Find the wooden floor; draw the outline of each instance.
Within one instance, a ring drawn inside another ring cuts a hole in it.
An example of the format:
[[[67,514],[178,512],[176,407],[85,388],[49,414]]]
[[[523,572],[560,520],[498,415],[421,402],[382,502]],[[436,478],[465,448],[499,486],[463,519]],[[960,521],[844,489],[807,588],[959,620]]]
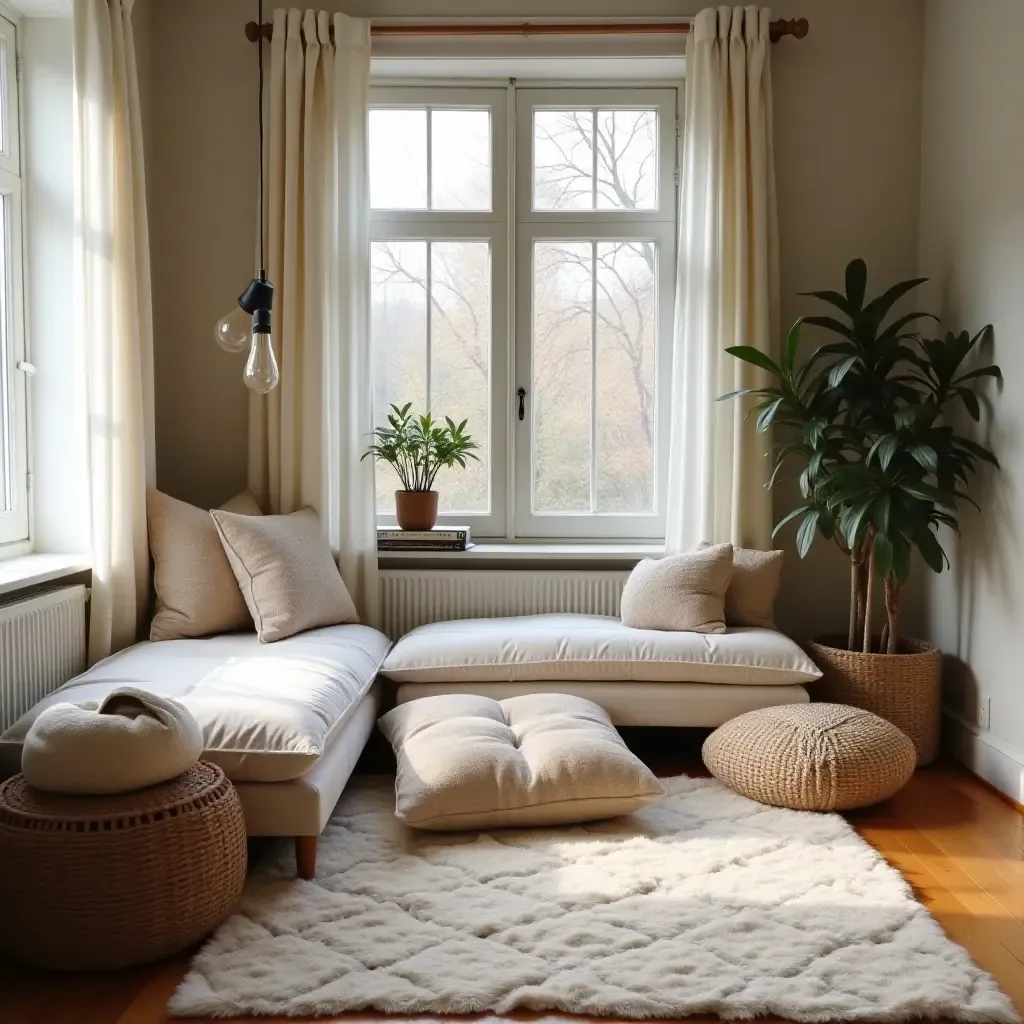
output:
[[[1024,815],[970,775],[953,765],[920,770],[900,795],[880,806],[848,815],[856,830],[908,878],[918,895],[954,940],[962,944],[981,966],[993,974],[1024,1016]],[[111,974],[50,974],[0,962],[0,1020],[5,1024],[157,1024],[166,1020],[165,1005],[187,967],[187,956],[170,962]],[[694,768],[691,752],[683,756],[662,751],[644,758],[663,776]],[[514,1019],[543,1022],[583,1020],[562,1015],[520,1015]],[[398,1020],[369,1012],[334,1019],[350,1022]],[[494,1022],[493,1017],[459,1018]]]

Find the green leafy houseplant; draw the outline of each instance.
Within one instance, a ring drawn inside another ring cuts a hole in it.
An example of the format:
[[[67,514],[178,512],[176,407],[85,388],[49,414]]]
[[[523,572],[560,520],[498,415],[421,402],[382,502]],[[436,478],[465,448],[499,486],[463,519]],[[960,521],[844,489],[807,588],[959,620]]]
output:
[[[394,467],[403,489],[396,492],[396,509],[399,525],[406,529],[431,529],[437,521],[437,494],[432,487],[440,470],[458,465],[465,469],[469,459],[478,461],[479,444],[466,432],[467,420],[457,424],[447,416],[442,423],[429,414],[417,415],[411,412],[412,402],[401,407],[391,404],[386,426],[374,427],[374,441],[363,454],[362,459],[370,457]]]
[[[950,563],[935,534],[942,524],[958,531],[958,507],[963,500],[978,507],[965,491],[980,462],[999,466],[993,452],[955,428],[961,408],[976,422],[982,417],[976,387],[987,378],[1002,379],[997,365],[965,368],[993,331],[988,325],[975,335],[948,333],[939,338],[922,338],[911,326],[935,316],[917,311],[889,320],[894,305],[926,279],[903,280],[871,300],[866,299],[867,267],[859,258],[846,267],[845,293],[826,291],[806,293],[831,305],[838,314],[805,317],[793,324],[778,362],[754,347],[733,347],[728,352],[768,373],[770,385],[735,392],[721,399],[753,395],[757,431],[781,428],[768,487],[780,480],[784,465],[798,471],[801,502],[778,522],[775,533],[792,520],[800,520],[795,542],[801,558],[807,555],[817,535],[835,542],[850,558],[850,609],[847,650],[872,653],[875,594],[881,584],[885,617],[878,650],[890,654],[900,653],[900,596],[911,570],[912,553],[916,551],[930,569],[939,573]],[[825,329],[837,338],[800,359],[800,332],[805,323]]]

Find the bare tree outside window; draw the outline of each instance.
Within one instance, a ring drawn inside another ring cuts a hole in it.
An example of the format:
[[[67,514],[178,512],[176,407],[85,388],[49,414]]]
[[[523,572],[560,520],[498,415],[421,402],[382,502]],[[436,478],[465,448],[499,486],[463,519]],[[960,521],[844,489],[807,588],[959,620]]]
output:
[[[392,405],[412,401],[415,410],[469,421],[468,428],[480,445],[479,459],[464,470],[443,470],[436,480],[442,511],[484,513],[489,510],[490,282],[490,249],[487,242],[465,241],[377,241],[371,246],[372,328],[374,359],[374,410],[386,410]],[[377,511],[388,514],[394,510],[393,491],[399,486],[396,475],[386,465],[377,467]]]
[[[655,388],[657,250],[650,240],[595,241],[537,242],[534,247],[533,363],[534,371],[534,508],[536,512],[647,513],[654,510]],[[657,117],[653,110],[537,110],[534,116],[534,206],[539,209],[647,209],[656,205]]]
[[[664,468],[665,381],[659,364],[673,297],[665,292],[674,257],[675,191],[671,184],[672,136],[677,97],[671,89],[626,88],[516,89],[515,147],[508,146],[506,90],[452,86],[375,88],[369,116],[371,223],[371,312],[374,410],[379,421],[392,403],[463,421],[481,445],[479,463],[437,477],[441,513],[471,525],[476,536],[565,537],[657,537],[664,521],[664,502],[658,484],[659,467]],[[382,464],[377,469],[377,512],[391,517],[398,479]],[[515,453],[514,466],[506,465],[506,446]]]

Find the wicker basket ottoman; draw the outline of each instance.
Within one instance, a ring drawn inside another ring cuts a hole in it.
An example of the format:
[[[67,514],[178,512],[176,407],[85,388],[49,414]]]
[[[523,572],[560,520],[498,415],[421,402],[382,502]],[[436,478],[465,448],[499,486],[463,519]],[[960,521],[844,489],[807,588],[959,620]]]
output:
[[[246,870],[246,837],[240,800],[220,767],[201,761],[172,781],[132,792],[102,797],[63,796],[32,790],[19,774],[0,786],[0,948],[15,957],[43,967],[61,969],[114,969],[159,958],[188,947],[213,930],[227,915],[243,887]]]
[[[825,811],[850,809],[874,804],[895,794],[910,778],[917,764],[914,743],[893,724],[870,712],[842,705],[816,703],[765,708],[745,713],[719,727],[704,743],[702,754],[705,764],[715,777],[743,795],[763,803],[800,810]]]

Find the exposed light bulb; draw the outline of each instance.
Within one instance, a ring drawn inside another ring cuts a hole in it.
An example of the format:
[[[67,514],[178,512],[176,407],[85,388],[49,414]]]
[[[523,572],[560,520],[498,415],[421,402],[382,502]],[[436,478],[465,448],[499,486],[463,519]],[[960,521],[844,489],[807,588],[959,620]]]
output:
[[[217,321],[215,328],[215,338],[220,348],[231,354],[237,354],[243,352],[250,346],[252,333],[252,315],[240,306],[237,306]]]
[[[279,383],[279,370],[273,349],[271,335],[269,331],[265,332],[253,332],[252,341],[242,380],[249,389],[258,394],[265,394],[272,390]]]

